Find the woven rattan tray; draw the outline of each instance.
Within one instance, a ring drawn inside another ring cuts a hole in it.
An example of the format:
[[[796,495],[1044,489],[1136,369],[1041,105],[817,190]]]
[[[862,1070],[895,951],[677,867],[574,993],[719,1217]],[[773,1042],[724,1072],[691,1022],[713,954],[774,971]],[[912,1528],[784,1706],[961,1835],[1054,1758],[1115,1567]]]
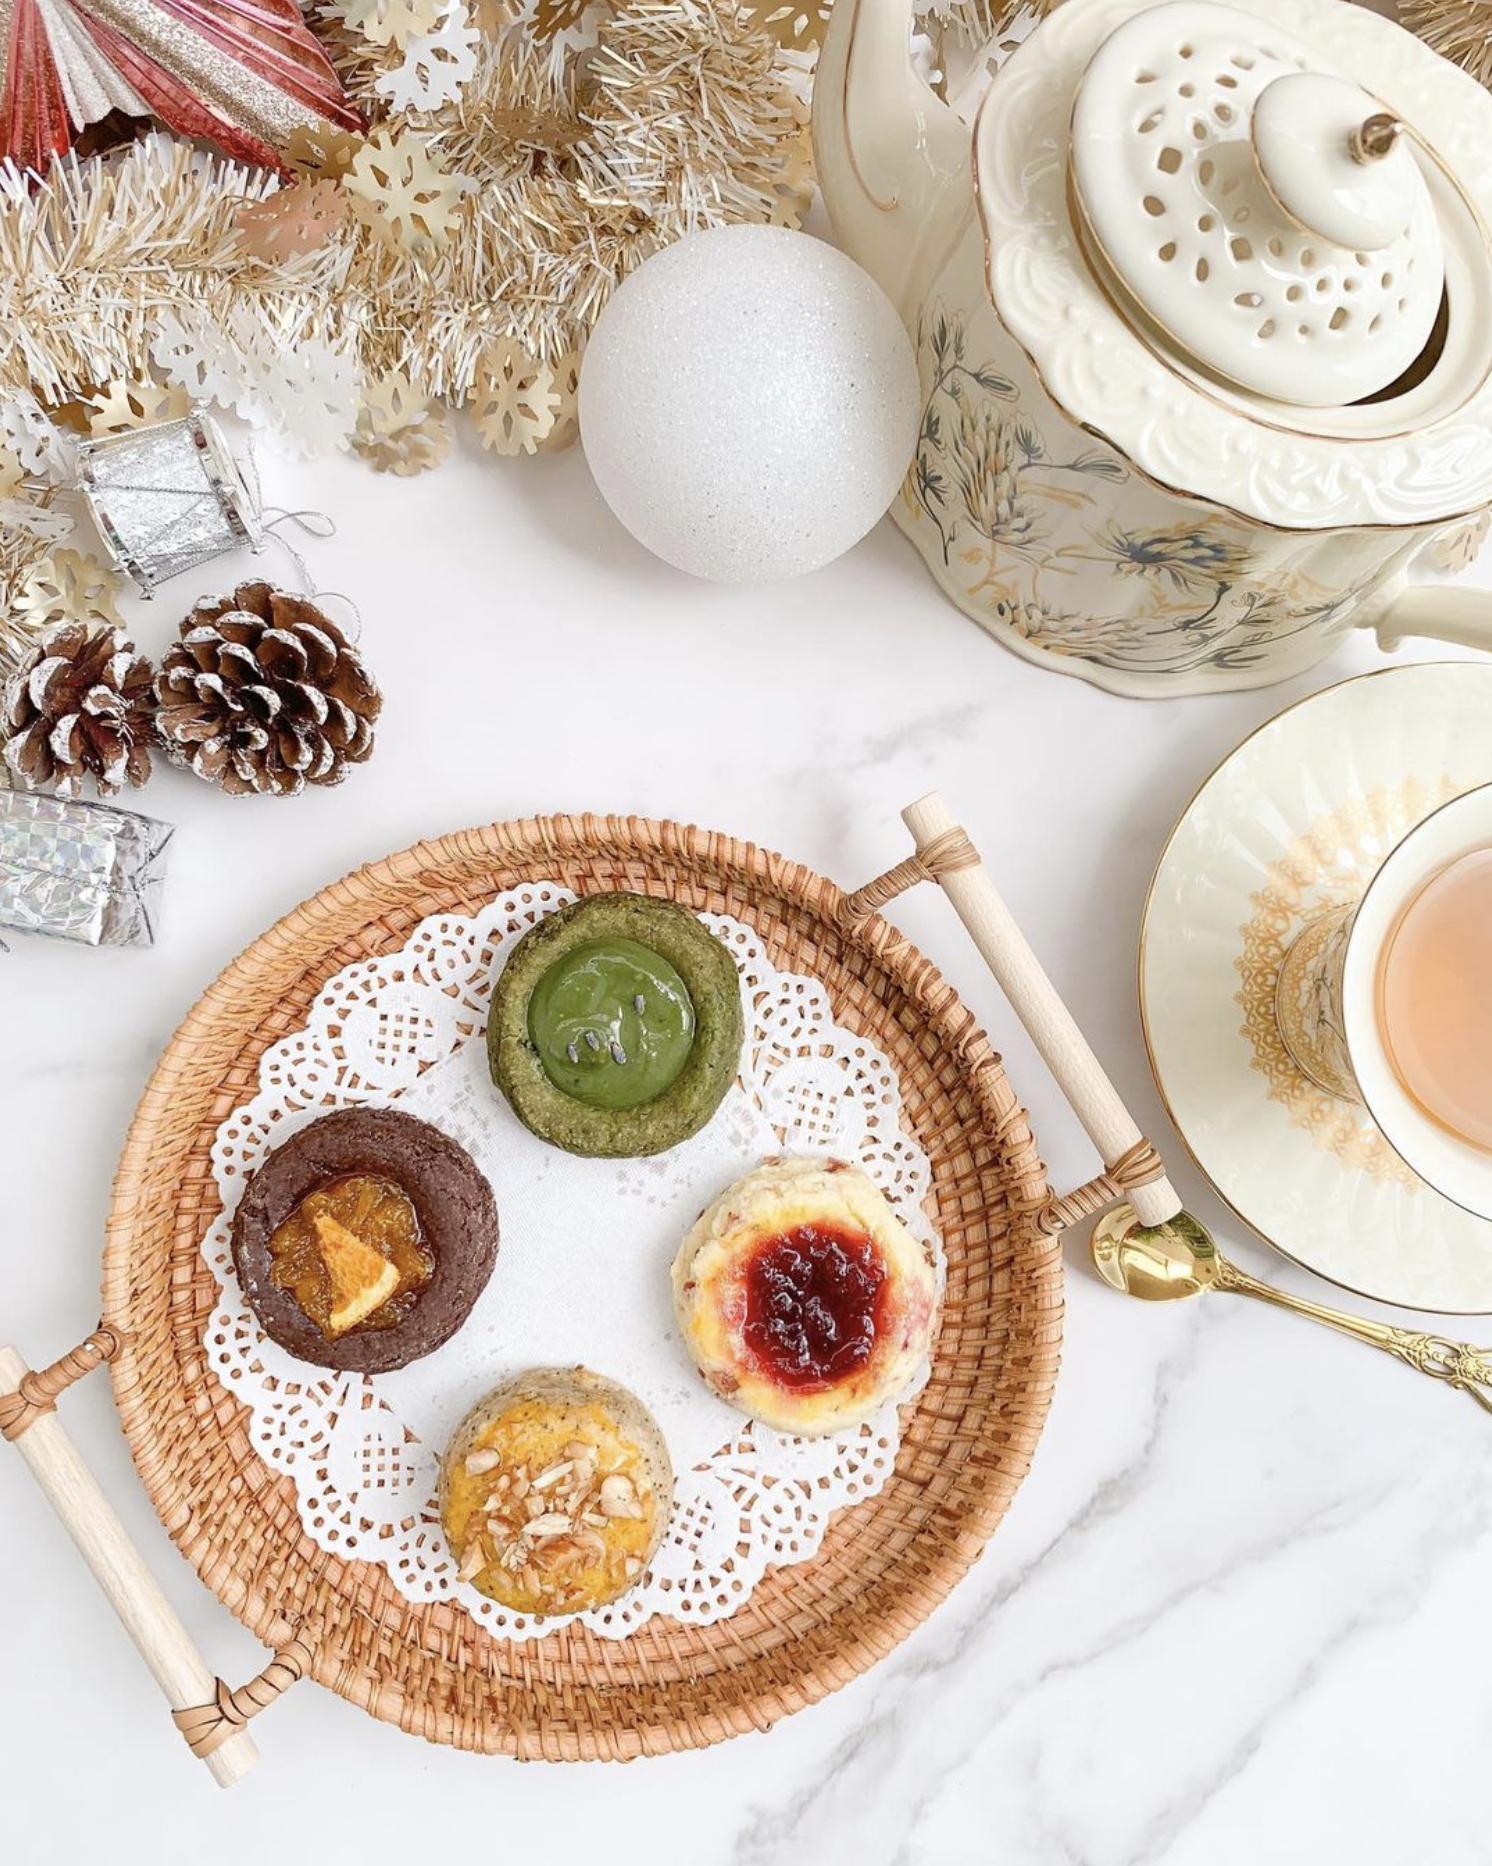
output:
[[[631,1758],[709,1744],[771,1723],[829,1693],[883,1657],[943,1599],[995,1530],[1030,1463],[1056,1378],[1061,1321],[1060,1229],[1129,1183],[1117,1169],[1064,1201],[1051,1198],[1026,1120],[995,1054],[952,988],[874,909],[909,883],[978,862],[956,829],[854,896],[793,861],[720,834],[636,818],[581,816],[497,824],[426,842],[348,875],[298,907],[239,956],[204,993],[163,1054],[135,1116],[117,1175],[105,1246],[101,1330],[51,1369],[19,1379],[19,1356],[0,1369],[0,1429],[18,1443],[91,1557],[92,1511],[108,1509],[79,1463],[72,1508],[44,1467],[68,1445],[51,1407],[62,1386],[105,1359],[134,1459],[163,1524],[208,1585],[278,1656],[237,1693],[210,1678],[165,1603],[103,1579],[176,1709],[177,1724],[226,1781],[254,1757],[243,1720],[305,1674],[377,1716],[440,1743],[531,1759]],[[218,1202],[209,1154],[217,1125],[253,1091],[263,1050],[296,1027],[330,973],[400,945],[425,915],[470,912],[495,894],[544,876],[577,890],[639,889],[750,923],[779,968],[810,972],[827,986],[836,1020],[872,1040],[898,1068],[906,1117],[932,1164],[932,1204],[949,1262],[945,1312],[930,1381],[909,1412],[893,1477],[876,1497],[838,1515],[814,1561],[765,1578],[734,1617],[699,1629],[656,1618],[621,1643],[567,1626],[528,1646],[491,1639],[451,1605],[408,1603],[380,1567],[331,1557],[302,1533],[292,1483],[271,1473],[250,1448],[246,1414],[209,1371],[200,1339],[216,1293],[198,1246]]]

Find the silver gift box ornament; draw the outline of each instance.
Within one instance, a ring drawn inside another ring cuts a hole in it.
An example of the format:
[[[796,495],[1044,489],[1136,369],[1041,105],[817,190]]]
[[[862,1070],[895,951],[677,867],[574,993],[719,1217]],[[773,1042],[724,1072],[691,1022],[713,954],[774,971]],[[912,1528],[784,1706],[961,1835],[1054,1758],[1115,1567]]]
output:
[[[164,852],[175,830],[168,824],[107,805],[69,800],[48,795],[0,790],[0,927],[96,945],[153,945],[158,902],[164,878]]]
[[[215,422],[203,413],[83,442],[78,448],[79,489],[116,568],[127,573],[146,597],[159,583],[233,549],[260,546],[264,532],[258,498]]]

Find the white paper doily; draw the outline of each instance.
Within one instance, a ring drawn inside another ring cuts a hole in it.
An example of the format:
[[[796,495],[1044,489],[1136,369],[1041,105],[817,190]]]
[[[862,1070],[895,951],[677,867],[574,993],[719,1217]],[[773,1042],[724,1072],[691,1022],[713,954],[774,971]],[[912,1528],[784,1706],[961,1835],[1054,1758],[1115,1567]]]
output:
[[[775,970],[752,930],[727,916],[701,917],[729,947],[741,972],[746,1035],[740,1076],[711,1123],[691,1141],[653,1160],[581,1160],[535,1139],[489,1081],[483,1037],[491,985],[515,940],[573,893],[544,881],[505,894],[470,919],[441,914],[422,921],[401,951],[346,967],[318,995],[304,1025],[262,1056],[257,1094],[219,1127],[212,1156],[223,1208],[201,1243],[221,1295],[203,1337],[210,1364],[250,1413],[255,1451],[294,1482],[305,1533],[331,1554],[379,1563],[410,1601],[455,1600],[496,1636],[527,1640],[557,1623],[511,1612],[459,1582],[434,1509],[439,1452],[468,1408],[498,1381],[529,1366],[583,1363],[632,1387],[660,1421],[678,1479],[673,1512],[660,1551],[640,1585],[614,1605],[575,1617],[600,1635],[623,1638],[658,1613],[690,1625],[723,1619],[743,1604],[767,1569],[812,1557],[834,1511],[876,1493],[891,1475],[900,1433],[893,1404],[856,1433],[820,1439],[790,1438],[735,1414],[703,1386],[677,1337],[668,1269],[688,1225],[725,1185],[772,1153],[833,1154],[862,1166],[944,1273],[941,1248],[923,1207],[931,1184],[928,1159],[902,1126],[900,1088],[890,1062],[871,1044],[833,1023],[828,993],[816,979]],[[335,1106],[396,1105],[437,1125],[466,1147],[494,1186],[502,1234],[495,1271],[467,1322],[450,1343],[404,1370],[374,1377],[308,1368],[268,1340],[241,1297],[229,1246],[230,1221],[245,1182],[272,1148]]]

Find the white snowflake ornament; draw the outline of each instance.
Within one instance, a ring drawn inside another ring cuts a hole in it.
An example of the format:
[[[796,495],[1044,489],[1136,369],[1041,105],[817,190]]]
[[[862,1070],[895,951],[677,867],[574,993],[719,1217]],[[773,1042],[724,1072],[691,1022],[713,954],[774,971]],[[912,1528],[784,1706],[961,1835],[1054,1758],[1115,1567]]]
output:
[[[292,348],[275,342],[261,342],[251,360],[253,390],[243,411],[248,419],[269,428],[289,451],[306,458],[347,448],[356,427],[361,399],[361,370],[355,354],[319,340],[306,340]]]
[[[481,34],[470,22],[464,3],[453,6],[435,30],[410,39],[401,65],[375,79],[374,89],[387,99],[396,113],[426,112],[456,100],[475,69]]]
[[[20,465],[27,476],[57,484],[71,483],[76,465],[76,440],[51,420],[37,398],[28,391],[14,391],[0,400],[0,444]]]
[[[185,392],[192,402],[211,402],[225,408],[235,408],[243,393],[243,378],[237,354],[237,324],[225,331],[205,311],[168,309],[158,313],[157,327],[150,344],[151,359],[167,383]]]

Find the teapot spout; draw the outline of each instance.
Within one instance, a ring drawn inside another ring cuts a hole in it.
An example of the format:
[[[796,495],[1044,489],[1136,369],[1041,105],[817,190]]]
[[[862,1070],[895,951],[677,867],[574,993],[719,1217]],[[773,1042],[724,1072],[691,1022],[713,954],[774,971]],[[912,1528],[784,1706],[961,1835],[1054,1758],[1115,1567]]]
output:
[[[928,286],[972,213],[974,204],[969,127],[929,87],[911,63],[912,0],[835,0],[818,66],[813,92],[813,138],[817,173],[837,243],[878,281],[911,327]]]

